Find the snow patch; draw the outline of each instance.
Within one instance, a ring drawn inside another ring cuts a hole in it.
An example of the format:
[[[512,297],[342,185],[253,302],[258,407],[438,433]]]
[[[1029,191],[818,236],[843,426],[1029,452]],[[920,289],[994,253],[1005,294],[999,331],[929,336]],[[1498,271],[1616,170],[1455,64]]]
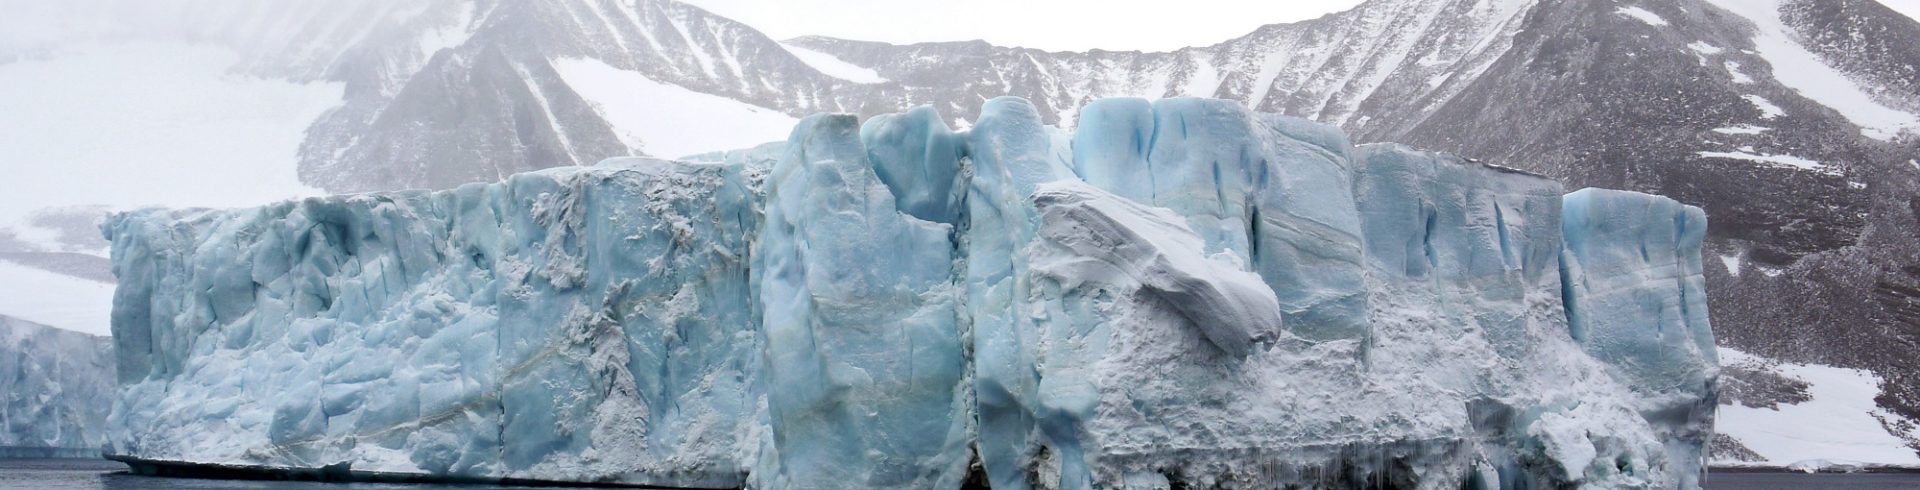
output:
[[[1708,56],[1723,53],[1724,49],[1701,41],[1697,41],[1688,45],[1689,48],[1699,54]]]
[[[1737,135],[1756,135],[1770,130],[1771,128],[1753,125],[1740,125],[1736,126],[1724,127],[1712,130],[1722,134]]]
[[[1875,403],[1881,380],[1869,371],[1812,364],[1782,363],[1721,346],[1718,351],[1723,365],[1743,365],[1771,371],[1809,383],[1810,401],[1794,404],[1780,404],[1777,409],[1747,407],[1739,405],[1721,405],[1718,415],[1717,431],[1736,439],[1771,463],[1782,465],[1821,460],[1843,460],[1869,463],[1909,465],[1920,464],[1920,457],[1898,437],[1888,432],[1880,421],[1882,417],[1893,417]]]
[[[749,147],[757,144],[785,139],[799,120],[777,111],[648,79],[641,73],[617,68],[594,58],[562,58],[554,61],[553,66],[563,80],[594,107],[615,129],[625,144],[653,156],[674,157]]]
[[[1742,259],[1738,254],[1729,254],[1727,255],[1721,255],[1720,258],[1730,276],[1737,277],[1740,275]]]
[[[422,53],[429,58],[440,51],[462,45],[472,36],[474,29],[473,21],[475,8],[474,3],[459,3],[459,12],[453,18],[455,22],[432,29],[423,33],[419,41]]]
[[[1752,84],[1756,82],[1753,78],[1741,71],[1741,65],[1737,62],[1731,61],[1727,61],[1723,64],[1731,76],[1732,81],[1738,84]]]
[[[1833,175],[1840,175],[1840,173],[1819,162],[1804,158],[1790,155],[1776,155],[1758,154],[1743,152],[1723,152],[1701,151],[1696,153],[1702,157],[1746,160],[1794,168]]]
[[[1617,14],[1633,18],[1657,27],[1664,27],[1670,24],[1658,15],[1650,11],[1634,6],[1620,7],[1616,12]]]
[[[1747,18],[1756,25],[1754,41],[1758,54],[1772,65],[1772,76],[1782,84],[1799,92],[1805,97],[1832,108],[1853,123],[1862,127],[1863,135],[1887,141],[1904,130],[1920,129],[1920,115],[1891,108],[1881,104],[1839,70],[1828,65],[1815,54],[1800,44],[1779,13],[1782,0],[1708,0],[1713,4]]]
[[[1776,105],[1766,98],[1756,95],[1744,95],[1743,97],[1763,113],[1762,119],[1774,119],[1786,114],[1783,109]]]
[[[0,313],[32,322],[95,335],[110,335],[110,316],[114,291],[113,285],[79,278],[0,260]]]
[[[877,84],[889,81],[873,69],[853,64],[830,54],[785,43],[780,44],[797,58],[822,73],[837,78],[863,84]]]
[[[1191,58],[1196,66],[1182,91],[1185,95],[1200,97],[1213,97],[1224,80],[1219,69],[1212,64],[1206,57],[1196,55]]]
[[[1863,462],[1825,459],[1817,459],[1796,462],[1787,466],[1788,469],[1804,473],[1852,473],[1862,471],[1871,465]]]

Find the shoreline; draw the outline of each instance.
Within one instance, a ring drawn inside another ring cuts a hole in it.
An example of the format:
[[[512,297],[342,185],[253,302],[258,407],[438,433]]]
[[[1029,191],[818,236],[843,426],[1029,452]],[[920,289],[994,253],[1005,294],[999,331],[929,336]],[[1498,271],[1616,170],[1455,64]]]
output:
[[[696,487],[666,486],[615,482],[567,481],[515,478],[501,478],[353,470],[347,462],[313,468],[305,468],[213,463],[200,463],[146,459],[124,455],[104,454],[103,459],[128,464],[130,474],[158,477],[232,480],[277,481],[303,481],[337,483],[361,483],[494,485],[555,488],[605,488],[683,490],[732,490],[736,487]]]
[[[1797,463],[1783,465],[1766,463],[1718,464],[1708,464],[1707,469],[1709,475],[1716,473],[1739,474],[1764,474],[1769,473],[1792,474],[1920,474],[1920,466],[1912,466],[1834,461],[1816,465]]]

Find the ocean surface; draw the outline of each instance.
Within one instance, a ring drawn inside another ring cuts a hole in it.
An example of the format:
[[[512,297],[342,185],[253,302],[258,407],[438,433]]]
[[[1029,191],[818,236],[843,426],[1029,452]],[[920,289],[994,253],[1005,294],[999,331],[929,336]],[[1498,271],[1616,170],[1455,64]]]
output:
[[[126,467],[119,463],[101,460],[59,459],[0,459],[0,489],[64,490],[137,489],[181,490],[242,490],[265,489],[340,490],[440,490],[455,489],[470,490],[524,488],[480,485],[428,485],[290,482],[163,478],[145,477],[126,474]],[[1717,490],[1797,490],[1801,489],[1848,490],[1920,489],[1920,474],[1836,474],[1716,473],[1709,476],[1707,488]]]
[[[448,490],[525,489],[529,487],[509,487],[485,485],[423,485],[401,484],[289,482],[145,477],[127,474],[127,466],[114,461],[82,459],[0,459],[0,490],[130,490],[134,489],[177,490],[253,490],[257,489],[336,490]]]

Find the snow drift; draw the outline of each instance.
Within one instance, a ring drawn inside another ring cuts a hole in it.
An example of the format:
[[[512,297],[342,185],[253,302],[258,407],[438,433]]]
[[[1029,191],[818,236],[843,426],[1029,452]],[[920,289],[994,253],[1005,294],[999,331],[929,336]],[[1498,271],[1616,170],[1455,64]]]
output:
[[[1074,134],[1048,126],[1024,99],[989,100],[969,131],[953,131],[930,108],[870,119],[821,114],[801,121],[786,143],[672,161],[618,158],[590,167],[552,169],[447,191],[328,196],[245,210],[149,210],[117,215],[105,225],[120,282],[113,319],[122,393],[111,414],[113,453],[143,460],[405,473],[711,488],[957,488],[972,481],[1002,488],[1373,486],[1432,488],[1695,487],[1718,379],[1700,286],[1700,210],[1639,193],[1588,191],[1563,199],[1561,186],[1545,178],[1392,145],[1353,146],[1337,129],[1212,99],[1100,100],[1087,107]]]

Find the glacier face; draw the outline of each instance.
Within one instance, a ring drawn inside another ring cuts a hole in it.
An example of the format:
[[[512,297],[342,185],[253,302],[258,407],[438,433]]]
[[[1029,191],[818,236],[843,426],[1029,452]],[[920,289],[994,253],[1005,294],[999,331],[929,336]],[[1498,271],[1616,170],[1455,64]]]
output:
[[[930,108],[869,119],[820,114],[803,120],[786,143],[670,161],[634,158],[532,173],[454,190],[314,198],[244,211],[150,210],[117,215],[105,225],[121,284],[113,317],[122,391],[111,415],[113,452],[149,460],[306,467],[348,463],[356,470],[476,477],[758,488],[1097,488],[1326,486],[1695,488],[1718,377],[1700,289],[1700,212],[1659,197],[1602,191],[1563,194],[1552,180],[1394,145],[1353,146],[1336,128],[1250,111],[1232,101],[1107,99],[1090,103],[1072,134],[1044,124],[1040,109],[1018,98],[988,100],[970,130],[954,131]]]
[[[48,326],[0,315],[0,367],[0,457],[98,457],[107,440],[107,432],[101,422],[105,420],[115,389],[113,376],[114,358],[107,338]]]

